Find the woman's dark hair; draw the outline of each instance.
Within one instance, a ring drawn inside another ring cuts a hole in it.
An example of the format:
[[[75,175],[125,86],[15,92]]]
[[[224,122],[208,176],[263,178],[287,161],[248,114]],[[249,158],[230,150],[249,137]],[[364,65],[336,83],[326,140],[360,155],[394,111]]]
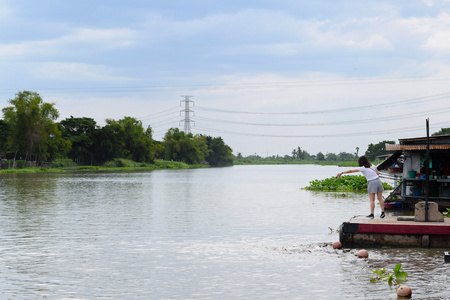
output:
[[[364,156],[361,156],[358,160],[358,162],[359,166],[363,166],[367,168],[368,168],[372,165],[371,164],[368,159]]]

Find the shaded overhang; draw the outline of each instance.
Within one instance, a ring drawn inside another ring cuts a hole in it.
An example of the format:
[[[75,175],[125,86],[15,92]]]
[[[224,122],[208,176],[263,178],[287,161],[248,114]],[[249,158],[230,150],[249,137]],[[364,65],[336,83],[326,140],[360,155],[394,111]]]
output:
[[[402,151],[396,151],[388,158],[377,166],[378,171],[379,170],[383,170],[386,169],[396,162],[398,158],[402,155]],[[387,143],[386,146],[388,145]],[[391,143],[390,145],[392,145]]]

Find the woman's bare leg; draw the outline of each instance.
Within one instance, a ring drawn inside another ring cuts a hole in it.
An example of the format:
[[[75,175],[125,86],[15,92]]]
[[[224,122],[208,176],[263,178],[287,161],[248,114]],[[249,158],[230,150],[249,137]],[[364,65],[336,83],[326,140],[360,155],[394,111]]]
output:
[[[374,214],[375,206],[375,193],[369,193],[370,205],[370,209],[372,214]]]
[[[384,211],[384,201],[382,197],[382,192],[378,192],[377,194],[377,198],[378,200],[382,211]]]

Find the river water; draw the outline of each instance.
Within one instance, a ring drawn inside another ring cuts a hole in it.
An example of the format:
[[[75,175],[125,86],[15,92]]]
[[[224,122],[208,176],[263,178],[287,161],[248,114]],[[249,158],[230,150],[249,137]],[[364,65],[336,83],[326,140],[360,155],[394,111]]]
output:
[[[280,166],[237,166],[226,168],[181,170],[160,170],[147,172],[7,174],[0,175],[0,299],[277,299],[397,299],[395,286],[390,287],[386,282],[370,283],[373,269],[387,268],[391,272],[397,263],[402,263],[402,269],[408,272],[408,284],[413,290],[413,299],[450,299],[450,264],[444,264],[444,249],[369,249],[369,259],[357,259],[357,248],[350,251],[333,250],[329,243],[339,240],[337,227],[355,215],[362,215],[370,212],[367,194],[310,192],[302,189],[312,180],[329,177],[344,169],[334,166],[284,165]],[[377,206],[376,217],[381,212]]]

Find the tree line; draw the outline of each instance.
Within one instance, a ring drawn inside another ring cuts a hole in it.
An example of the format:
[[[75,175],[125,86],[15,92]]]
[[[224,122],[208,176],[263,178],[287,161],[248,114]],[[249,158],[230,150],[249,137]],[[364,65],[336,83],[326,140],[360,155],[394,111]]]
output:
[[[99,127],[94,119],[86,117],[71,117],[59,122],[55,122],[60,115],[54,103],[46,103],[37,92],[27,91],[19,91],[15,98],[8,101],[11,106],[2,109],[3,118],[0,122],[0,152],[7,153],[9,158],[20,159],[28,161],[52,161],[60,159],[69,159],[80,165],[95,165],[99,166],[116,159],[127,159],[143,163],[153,163],[155,159],[173,160],[190,164],[208,164],[212,166],[228,166],[233,164],[233,158],[232,149],[219,137],[214,137],[203,135],[195,135],[181,131],[177,128],[172,128],[168,130],[162,141],[153,140],[151,127],[144,128],[141,121],[131,117],[125,117],[119,120],[107,119],[105,126]]]
[[[286,154],[283,156],[275,155],[266,157],[262,157],[256,154],[250,155],[245,157],[240,153],[237,154],[235,163],[243,164],[248,163],[270,163],[276,164],[281,163],[285,164],[296,163],[324,163],[329,164],[338,162],[340,164],[343,162],[356,162],[359,157],[359,147],[356,147],[354,153],[343,152],[337,153],[325,153],[319,152],[315,155],[310,154],[299,146],[291,151],[291,155]],[[377,156],[391,154],[392,151],[386,151],[386,144],[395,144],[395,141],[384,140],[374,144],[373,143],[369,144],[367,149],[364,154],[370,161],[376,163],[377,161]],[[441,128],[441,130],[432,134],[432,136],[445,135],[450,135],[450,128]]]

